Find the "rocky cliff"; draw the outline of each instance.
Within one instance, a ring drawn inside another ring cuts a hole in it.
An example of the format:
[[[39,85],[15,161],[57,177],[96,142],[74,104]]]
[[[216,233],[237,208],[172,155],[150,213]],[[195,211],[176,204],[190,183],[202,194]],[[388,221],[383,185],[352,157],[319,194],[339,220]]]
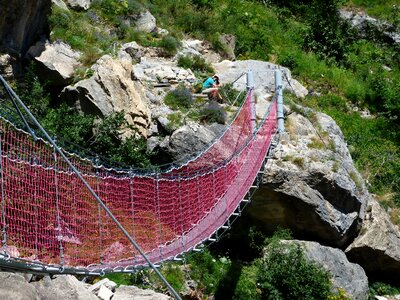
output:
[[[51,5],[51,0],[38,0],[34,1],[26,0],[0,0],[0,46],[17,55],[23,57],[31,45],[42,35],[46,33],[47,15],[50,11]]]

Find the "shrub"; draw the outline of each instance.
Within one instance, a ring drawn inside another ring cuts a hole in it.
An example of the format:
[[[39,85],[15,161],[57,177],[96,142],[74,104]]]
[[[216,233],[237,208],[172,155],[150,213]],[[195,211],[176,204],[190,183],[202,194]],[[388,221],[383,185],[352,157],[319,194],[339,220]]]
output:
[[[319,266],[307,260],[301,247],[297,245],[283,243],[276,239],[272,239],[267,247],[265,256],[262,260],[257,278],[261,294],[262,299],[326,299],[330,292],[331,285],[329,274]]]
[[[190,69],[193,71],[197,71],[207,73],[213,73],[214,71],[210,64],[208,64],[202,56],[196,55],[187,55],[185,56],[180,56],[178,59],[178,66],[183,68]]]
[[[235,288],[233,300],[246,300],[250,299],[255,300],[261,299],[261,291],[257,285],[257,275],[259,267],[257,263],[254,263],[249,266],[243,267],[242,271]]]
[[[209,105],[201,110],[200,109],[199,117],[201,122],[214,123],[224,124],[226,123],[227,115],[223,107],[218,106],[216,103],[210,103],[210,105]]]
[[[176,89],[171,91],[165,96],[164,100],[165,104],[172,108],[173,109],[188,109],[193,105],[194,99],[193,101],[193,96],[190,90],[184,86],[180,84]]]
[[[203,253],[196,253],[188,255],[188,263],[191,267],[190,277],[199,284],[197,286],[207,294],[214,294],[218,286],[223,279],[226,275],[231,265],[231,261],[225,258],[219,259],[215,259],[207,249]]]
[[[374,299],[374,296],[377,295],[383,296],[384,295],[392,295],[399,294],[400,292],[400,287],[391,286],[391,285],[386,283],[380,282],[375,282],[371,284],[369,288],[369,295],[370,299]]]
[[[175,55],[177,53],[178,49],[181,45],[180,41],[179,41],[174,37],[170,35],[166,35],[168,36],[163,37],[159,43],[158,45],[162,50],[162,54],[167,57],[171,57]]]

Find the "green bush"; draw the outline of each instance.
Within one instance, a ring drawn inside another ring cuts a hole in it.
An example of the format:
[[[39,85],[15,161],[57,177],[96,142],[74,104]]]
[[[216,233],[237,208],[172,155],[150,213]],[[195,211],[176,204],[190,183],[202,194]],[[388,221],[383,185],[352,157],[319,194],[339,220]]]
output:
[[[201,122],[205,122],[210,124],[213,123],[225,124],[227,119],[227,115],[223,107],[218,106],[217,103],[213,104],[214,103],[210,103],[210,105],[200,110],[199,114],[199,118]]]
[[[190,266],[190,273],[191,279],[198,283],[198,288],[204,291],[207,295],[215,294],[217,288],[226,275],[228,271],[232,264],[230,260],[224,257],[214,258],[208,250],[206,250],[200,253],[195,253],[188,255],[187,261]]]
[[[183,68],[190,69],[193,71],[197,71],[210,74],[214,72],[214,70],[211,66],[211,65],[207,63],[203,57],[198,55],[187,55],[183,56],[179,56],[177,64],[178,66]]]
[[[162,49],[162,54],[167,57],[171,57],[175,55],[181,45],[180,41],[179,41],[174,37],[170,35],[166,35],[168,36],[163,37],[159,43],[158,42],[158,46]]]
[[[386,283],[380,282],[373,282],[369,287],[369,299],[375,299],[375,297],[373,296],[395,295],[400,293],[400,287],[391,286],[391,285]]]
[[[326,299],[330,292],[331,286],[329,274],[319,266],[316,265],[307,260],[300,245],[289,244],[283,243],[277,240],[274,240],[267,246],[265,255],[261,262],[257,279],[262,299]]]
[[[256,262],[248,266],[243,267],[241,274],[235,288],[233,300],[246,300],[250,299],[253,300],[257,300],[261,299],[261,291],[257,284],[257,277],[259,266],[257,262]]]
[[[167,93],[164,99],[165,104],[172,108],[173,109],[182,109],[186,110],[190,108],[193,104],[194,102],[192,93],[189,89],[182,85],[181,85],[176,88],[176,89],[171,91]]]

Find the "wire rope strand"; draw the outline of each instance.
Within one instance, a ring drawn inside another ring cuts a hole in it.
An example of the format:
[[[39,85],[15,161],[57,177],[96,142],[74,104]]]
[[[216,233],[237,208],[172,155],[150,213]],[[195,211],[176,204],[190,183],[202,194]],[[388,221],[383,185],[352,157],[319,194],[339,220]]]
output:
[[[157,210],[159,227],[159,241],[158,246],[160,253],[161,261],[163,257],[163,233],[161,217],[160,201],[159,194],[159,176],[158,171],[155,176],[155,198]]]
[[[2,247],[3,253],[6,253],[7,247],[7,243],[6,224],[6,216],[5,205],[6,207],[5,198],[4,175],[4,169],[3,156],[2,143],[4,134],[2,129],[0,129],[0,173],[1,187],[2,207],[2,221],[3,225],[2,232]]]
[[[63,266],[64,264],[64,251],[62,242],[63,242],[62,230],[61,226],[60,205],[59,201],[60,199],[58,181],[58,169],[57,152],[55,148],[54,148],[53,152],[54,162],[54,181],[55,187],[56,205],[57,217],[56,215],[57,221],[57,239],[59,243],[60,259],[60,265]]]
[[[180,210],[180,214],[181,230],[181,235],[182,251],[186,250],[185,249],[184,234],[184,224],[183,209],[181,193],[181,177],[182,176],[178,175],[178,198]]]
[[[100,264],[103,264],[103,260],[102,233],[102,227],[103,227],[101,215],[101,207],[99,203],[97,204],[98,208],[98,220],[99,240],[99,260]],[[96,169],[96,193],[98,196],[100,191],[99,178],[99,169],[97,163],[98,163],[98,159],[97,156],[95,161],[96,163],[95,167]]]
[[[35,165],[34,171],[35,169],[33,181],[34,189],[33,202],[35,203],[34,207],[35,219],[35,247],[35,256],[38,256],[38,211],[38,206],[39,206],[37,193],[38,191],[39,185],[37,182],[37,171],[36,164],[37,160],[35,156],[34,161],[34,167]]]
[[[133,176],[132,172],[129,172],[129,189],[131,205],[132,223],[132,238],[135,239],[135,215],[134,210],[135,208],[134,203],[134,199],[133,180]],[[136,259],[136,255],[134,252],[134,262],[136,262],[137,258]]]

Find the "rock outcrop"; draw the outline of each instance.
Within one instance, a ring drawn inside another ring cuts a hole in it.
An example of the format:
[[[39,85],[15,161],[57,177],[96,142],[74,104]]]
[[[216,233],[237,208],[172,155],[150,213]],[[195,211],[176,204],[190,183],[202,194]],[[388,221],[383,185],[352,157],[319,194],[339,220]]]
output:
[[[374,280],[384,280],[400,286],[400,232],[398,228],[391,223],[387,214],[381,206],[375,200],[371,198],[368,203],[366,217],[362,224],[361,232],[354,241],[349,246],[345,251],[350,260],[363,266],[370,278]]]
[[[22,0],[0,0],[0,45],[10,51],[15,53],[19,56],[23,57],[26,52],[29,48],[41,35],[45,33],[47,21],[46,15],[50,12],[51,4],[51,0],[38,0],[34,1]]]
[[[27,299],[32,300],[40,300],[39,296],[34,286],[30,285],[24,277],[20,274],[11,273],[5,272],[0,272],[0,299],[8,299],[23,300]]]
[[[235,81],[240,75],[252,69],[256,96],[260,100],[268,99],[275,91],[275,70],[279,68],[282,72],[282,80],[283,88],[294,94],[298,97],[304,98],[308,93],[308,92],[298,81],[292,78],[290,70],[272,63],[254,60],[232,61],[225,60],[219,63],[212,64],[218,74],[220,75],[220,79],[222,83]],[[234,87],[238,90],[244,90],[246,87],[246,76],[243,76],[235,82]]]
[[[93,284],[88,284],[78,280],[75,276],[69,275],[57,275],[52,278],[49,276],[35,276],[17,273],[5,272],[0,272],[0,299],[27,300],[104,300],[117,299],[121,300],[130,299],[167,300],[171,299],[169,296],[149,290],[140,289],[134,286],[117,285],[116,283],[106,278],[99,281]]]
[[[345,253],[339,249],[323,246],[315,242],[293,240],[291,241],[284,241],[288,243],[300,245],[303,249],[306,256],[309,260],[321,266],[331,274],[332,278],[332,283],[335,293],[340,289],[344,290],[348,296],[355,300],[363,300],[368,299],[368,279],[363,268],[359,265],[354,263],[350,263],[346,257]]]
[[[134,286],[120,286],[116,291],[112,299],[115,300],[141,299],[156,300],[168,300],[172,299],[169,296],[158,293],[151,290],[146,290],[140,289]]]
[[[314,239],[329,245],[342,247],[350,243],[350,240],[356,236],[362,222],[367,201],[365,188],[361,181],[361,177],[353,165],[352,160],[340,129],[332,119],[326,115],[310,111],[314,120],[314,125],[305,117],[296,113],[290,114],[287,118],[286,127],[287,133],[282,135],[274,154],[273,158],[268,161],[260,190],[255,194],[255,198],[248,210],[249,214],[258,221],[262,223],[265,230],[271,232],[278,226],[290,228],[296,236],[306,239]]]
[[[145,96],[144,88],[139,82],[132,80],[132,65],[130,59],[123,58],[115,59],[107,55],[99,59],[92,69],[94,73],[92,77],[80,81],[72,86],[67,86],[62,92],[61,96],[69,102],[74,104],[78,110],[88,114],[92,114],[102,117],[107,116],[115,112],[123,112],[128,125],[133,126],[138,133],[146,138],[147,131],[150,121],[150,116]],[[130,136],[135,133],[132,131],[121,132],[121,134],[126,137]]]
[[[145,10],[138,15],[135,24],[136,30],[149,33],[155,31],[157,27],[155,17],[147,10]]]
[[[51,85],[62,86],[68,85],[72,81],[75,70],[80,64],[78,60],[81,54],[71,49],[69,45],[62,42],[48,43],[38,42],[37,44],[29,49],[28,54],[30,56],[37,62],[40,77],[48,81]]]
[[[216,137],[216,134],[202,125],[190,121],[187,125],[181,127],[173,132],[173,134],[165,141],[160,145],[162,151],[169,154],[173,161],[184,160],[192,157],[202,150],[206,149]]]
[[[345,10],[340,10],[340,16],[345,20],[349,22],[351,26],[357,30],[361,37],[369,39],[373,37],[383,40],[382,39],[390,43],[400,44],[400,33],[397,27],[393,25],[368,16],[365,12],[356,12]]]
[[[65,0],[66,4],[70,7],[75,10],[85,10],[89,9],[90,5],[92,1],[93,0]]]
[[[35,287],[39,295],[40,299],[53,300],[57,300],[61,299],[68,300],[98,300],[98,298],[92,293],[75,277],[71,275],[58,275],[52,281],[49,277],[45,277],[41,280],[37,282],[33,282],[31,286]]]

